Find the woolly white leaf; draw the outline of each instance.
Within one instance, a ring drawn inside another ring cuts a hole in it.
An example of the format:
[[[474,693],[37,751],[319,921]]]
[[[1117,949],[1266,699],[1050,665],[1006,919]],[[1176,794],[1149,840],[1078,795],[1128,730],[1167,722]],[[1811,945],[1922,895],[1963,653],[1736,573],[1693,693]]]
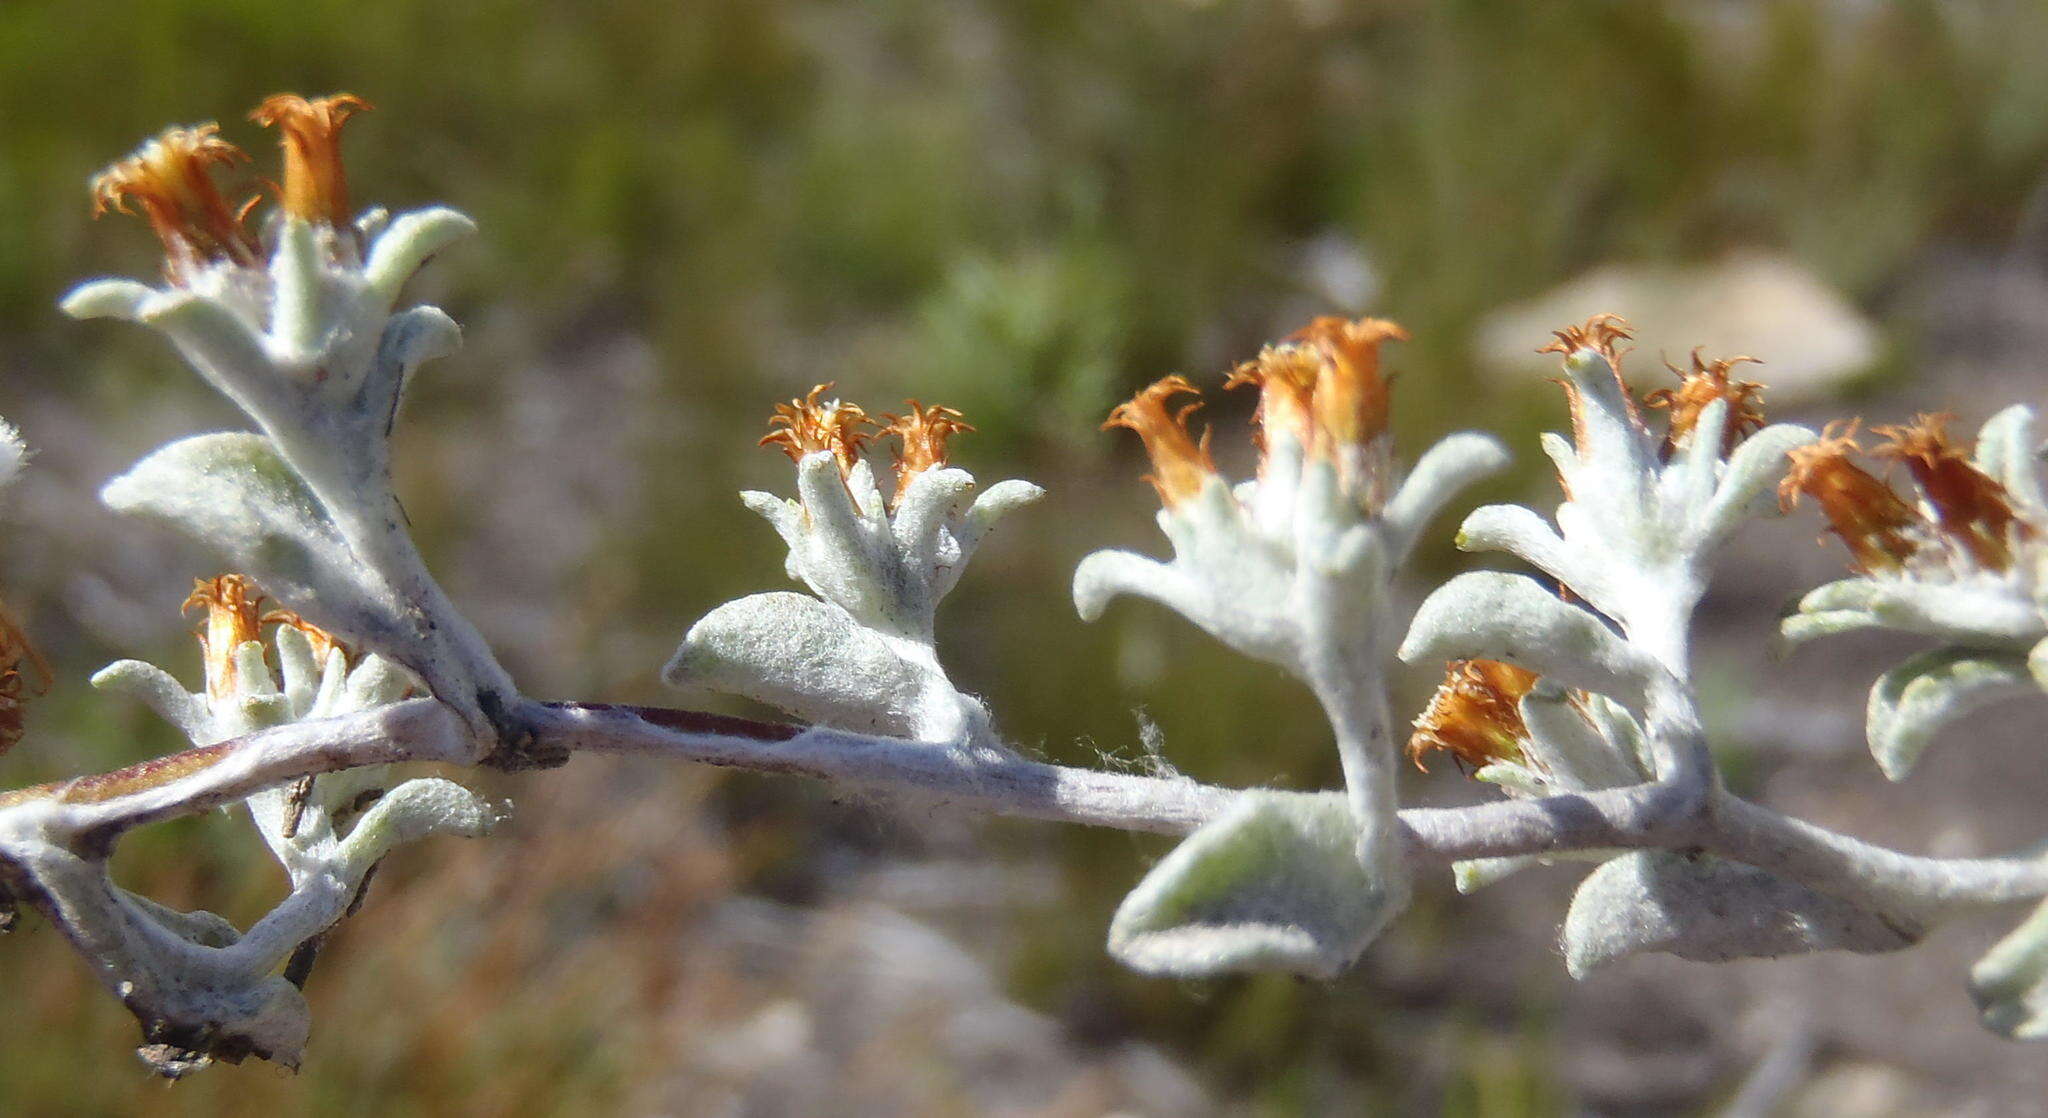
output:
[[[2025,405],[2015,404],[1992,416],[1980,429],[1974,453],[1974,463],[1978,469],[1998,482],[2010,496],[2037,511],[2048,511],[2048,503],[2042,492],[2033,431],[2034,419],[2032,410]]]
[[[210,744],[219,738],[212,731],[211,716],[203,699],[189,691],[173,676],[152,664],[132,659],[118,661],[103,668],[90,679],[95,688],[141,701],[196,744]]]
[[[1866,733],[1872,754],[1887,777],[1895,781],[1904,779],[1944,724],[1977,708],[2004,699],[2038,692],[2026,664],[2020,657],[1952,647],[1927,651],[1912,657],[1879,678],[1872,687],[1867,704]]]
[[[2002,582],[1933,583],[1857,577],[1829,583],[1809,592],[1799,601],[1798,614],[1861,612],[1875,618],[1875,625],[1939,637],[1978,646],[1995,645],[2023,648],[2041,640],[2046,630],[2039,609],[2025,595]]]
[[[963,551],[970,553],[998,520],[1012,512],[1043,497],[1046,490],[1031,482],[1019,479],[1008,479],[991,486],[977,497],[967,511],[957,534]]]
[[[391,790],[366,811],[338,850],[337,868],[352,881],[358,881],[395,846],[436,835],[478,837],[488,832],[499,821],[499,813],[486,801],[462,785],[440,778],[424,778],[406,781]]]
[[[372,246],[364,270],[367,286],[387,306],[396,299],[403,284],[435,253],[477,230],[474,221],[450,208],[435,207],[403,214],[391,220],[388,227]]]
[[[1454,862],[1452,866],[1456,890],[1462,894],[1470,894],[1524,869],[1541,864],[1542,860],[1533,854],[1463,860]]]
[[[1455,543],[1460,550],[1476,552],[1499,551],[1512,554],[1543,571],[1591,602],[1612,604],[1615,594],[1608,577],[1561,537],[1557,531],[1535,511],[1519,505],[1489,505],[1471,511],[1461,525]],[[1559,514],[1569,512],[1568,505]]]
[[[1649,779],[1649,774],[1639,766],[1633,749],[1625,742],[1610,742],[1569,693],[1548,680],[1539,682],[1520,702],[1519,709],[1531,739],[1527,747],[1546,774],[1563,789],[1582,790],[1622,787]]]
[[[1506,467],[1511,459],[1506,449],[1494,437],[1476,432],[1459,432],[1442,439],[1418,459],[1382,512],[1396,562],[1408,552],[1425,527],[1451,499],[1473,483]]]
[[[1360,863],[1358,829],[1344,795],[1253,791],[1240,794],[1225,813],[1201,828],[1161,861],[1123,902],[1111,923],[1108,950],[1122,962],[1145,973],[1195,977],[1254,971],[1283,971],[1328,979],[1343,971],[1406,903],[1408,887],[1399,863],[1368,868]]]
[[[1809,612],[1805,611],[1795,612],[1781,619],[1778,635],[1772,649],[1774,655],[1784,656],[1799,645],[1816,638],[1869,628],[1881,628],[1885,623],[1874,614],[1865,610],[1847,609],[1830,609]]]
[[[2013,1040],[2048,1040],[2048,902],[2044,902],[2015,930],[1986,953],[1971,969],[1969,988],[1986,1028]]]
[[[750,596],[718,607],[694,625],[664,670],[663,679],[674,686],[735,694],[774,706],[804,720],[856,731],[900,735],[913,734],[920,700],[935,683],[931,670],[908,659],[880,635],[855,623],[841,608],[797,593],[779,592]]]
[[[1799,425],[1779,424],[1757,431],[1741,443],[1730,456],[1719,483],[1702,519],[1704,538],[1717,538],[1731,530],[1745,518],[1766,513],[1776,508],[1775,487],[1785,471],[1788,453],[1795,448],[1810,444],[1818,438],[1815,432]]]
[[[1596,967],[1633,954],[1663,953],[1694,961],[1715,962],[1833,950],[1874,953],[1903,949],[1917,942],[1923,931],[1910,921],[1886,916],[1817,892],[1754,867],[1704,855],[1690,856],[1666,851],[1637,851],[1611,860],[1591,873],[1576,891],[1562,934],[1568,972],[1579,979]]]
[[[221,551],[235,567],[251,575],[270,592],[294,605],[315,602],[328,628],[349,639],[386,635],[394,607],[363,585],[361,569],[315,496],[262,435],[224,432],[187,438],[158,450],[102,489],[102,501],[117,511],[140,514],[171,523]]]
[[[1091,622],[1100,618],[1110,601],[1119,596],[1128,595],[1149,598],[1197,621],[1206,611],[1206,598],[1185,574],[1162,562],[1128,551],[1098,551],[1088,555],[1077,565],[1073,582],[1073,596],[1077,612],[1082,620]]]
[[[59,309],[75,319],[107,318],[132,321],[140,319],[145,305],[159,293],[145,284],[130,279],[102,279],[80,284],[62,298]]]
[[[1498,572],[1472,572],[1458,576],[1431,593],[1418,610],[1398,654],[1407,664],[1473,658],[1498,660],[1522,666],[1567,687],[1610,694],[1624,699],[1641,694],[1644,683],[1662,669],[1586,610],[1563,601],[1530,578]]]

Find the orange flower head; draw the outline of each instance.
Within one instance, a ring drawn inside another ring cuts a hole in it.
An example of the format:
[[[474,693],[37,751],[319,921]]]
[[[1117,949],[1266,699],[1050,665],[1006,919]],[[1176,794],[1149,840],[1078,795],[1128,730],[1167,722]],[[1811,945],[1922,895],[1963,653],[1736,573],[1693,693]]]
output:
[[[1818,501],[1831,530],[1850,551],[1854,568],[1867,574],[1898,570],[1919,548],[1906,532],[1922,523],[1918,513],[1884,482],[1849,461],[1860,449],[1855,437],[1857,421],[1828,423],[1820,441],[1789,451],[1790,466],[1779,490],[1781,504],[1788,512],[1803,494]]]
[[[1632,396],[1621,374],[1622,359],[1630,350],[1622,348],[1620,343],[1633,339],[1632,327],[1621,316],[1611,313],[1602,313],[1589,318],[1586,322],[1553,332],[1554,340],[1536,351],[1540,353],[1556,353],[1568,358],[1580,350],[1591,350],[1599,354],[1608,364],[1633,421],[1640,427],[1641,423]],[[1572,423],[1574,443],[1582,449],[1586,446],[1584,405],[1578,387],[1567,377],[1555,380],[1564,390]]]
[[[4,754],[19,742],[24,732],[24,703],[28,698],[46,693],[53,682],[53,675],[47,663],[6,609],[0,606],[0,754]]]
[[[95,217],[110,211],[134,214],[130,202],[138,206],[165,248],[167,272],[176,283],[190,270],[215,259],[251,266],[258,261],[258,247],[236,211],[230,208],[212,178],[212,167],[247,161],[246,153],[218,136],[218,125],[211,123],[187,129],[168,129],[93,178],[90,184]]]
[[[1209,435],[1206,431],[1198,444],[1187,428],[1188,416],[1202,405],[1199,398],[1176,411],[1169,411],[1168,402],[1182,393],[1200,394],[1183,376],[1171,375],[1143,388],[1130,400],[1114,408],[1101,429],[1123,427],[1137,432],[1156,471],[1145,478],[1156,488],[1164,505],[1169,508],[1200,493],[1216,470],[1208,448]]]
[[[279,127],[284,157],[283,208],[287,214],[302,221],[322,223],[336,229],[348,227],[352,219],[343,162],[340,151],[340,138],[344,125],[354,114],[373,108],[367,101],[348,93],[312,99],[295,94],[278,94],[265,99],[249,116],[260,125]]]
[[[1538,679],[1536,674],[1507,663],[1489,660],[1461,660],[1448,662],[1446,674],[1425,711],[1414,722],[1415,731],[1407,744],[1406,754],[1419,770],[1427,771],[1423,756],[1434,749],[1450,752],[1461,768],[1468,765],[1476,770],[1493,761],[1521,761],[1529,735],[1519,709],[1519,701],[1529,693]]]
[[[1225,380],[1225,390],[1247,385],[1257,386],[1260,396],[1254,419],[1257,429],[1255,438],[1262,452],[1267,449],[1267,436],[1280,431],[1292,437],[1305,454],[1317,454],[1321,443],[1313,418],[1312,398],[1322,370],[1322,361],[1314,351],[1303,345],[1266,346],[1256,359],[1238,365]]]
[[[895,435],[901,443],[896,456],[896,484],[894,500],[900,501],[915,477],[930,469],[943,467],[948,464],[948,441],[957,433],[975,431],[957,410],[942,406],[925,407],[913,398],[905,402],[910,411],[905,415],[885,414],[886,425],[882,429],[883,435]]]
[[[1872,429],[1889,440],[1874,449],[1875,454],[1903,462],[1925,495],[1936,516],[1938,530],[1947,539],[1967,552],[1981,568],[2003,571],[2012,565],[2011,534],[2030,535],[2032,527],[2016,517],[2003,485],[1976,469],[1950,439],[1945,429],[1953,414],[1922,414],[1906,425]]]
[[[1666,365],[1680,380],[1679,387],[1660,389],[1646,396],[1643,403],[1652,408],[1669,409],[1670,417],[1662,454],[1666,458],[1694,431],[1705,408],[1716,400],[1728,400],[1729,417],[1723,435],[1721,453],[1725,458],[1748,435],[1762,428],[1765,422],[1761,407],[1761,393],[1765,386],[1754,382],[1733,380],[1729,371],[1740,362],[1757,363],[1757,359],[1743,355],[1704,362],[1697,347],[1692,354],[1689,372]]]
[[[1315,425],[1320,435],[1338,446],[1359,446],[1375,440],[1387,430],[1390,413],[1389,381],[1381,375],[1380,346],[1387,340],[1408,341],[1410,334],[1392,321],[1369,318],[1352,321],[1334,315],[1315,318],[1291,339],[1312,348],[1322,358],[1323,366],[1315,381],[1311,402]]]
[[[832,452],[843,478],[858,461],[861,450],[873,436],[873,424],[862,408],[837,399],[821,401],[820,396],[833,387],[832,381],[815,386],[802,398],[778,405],[770,420],[771,432],[760,439],[757,445],[775,446],[797,463],[810,453]]]
[[[1554,340],[1539,349],[1537,353],[1554,353],[1566,356],[1583,349],[1591,349],[1600,354],[1619,373],[1622,358],[1629,350],[1620,348],[1620,342],[1633,340],[1633,329],[1622,316],[1610,312],[1594,315],[1585,322],[1552,332]]]
[[[206,610],[205,620],[197,634],[204,658],[208,695],[216,699],[232,695],[239,683],[235,652],[244,643],[259,639],[264,599],[253,580],[246,576],[230,573],[211,579],[198,579],[192,592],[180,607],[181,612],[188,612],[198,606]]]

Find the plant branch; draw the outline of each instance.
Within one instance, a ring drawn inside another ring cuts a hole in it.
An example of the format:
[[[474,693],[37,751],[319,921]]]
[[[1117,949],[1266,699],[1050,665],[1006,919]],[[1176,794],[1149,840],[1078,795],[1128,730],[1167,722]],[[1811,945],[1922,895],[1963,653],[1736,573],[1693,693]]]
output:
[[[1187,834],[1221,813],[1236,791],[1191,781],[1068,767],[922,742],[665,708],[573,703],[529,703],[519,712],[543,745],[563,751],[663,757],[730,768],[805,776],[865,794],[949,805],[968,811],[1164,834]],[[2033,855],[1942,860],[1899,853],[1789,818],[1721,791],[1704,798],[1688,787],[1651,783],[1624,788],[1453,808],[1409,808],[1399,813],[1403,842],[1420,867],[1473,858],[1604,848],[1661,848],[1710,852],[1788,876],[1813,888],[1889,911],[1926,916],[1956,906],[1983,906],[2048,896],[2048,858]],[[291,724],[97,776],[0,794],[0,813],[33,800],[58,800],[73,817],[73,833],[112,837],[143,823],[202,812],[301,777],[365,765],[412,761],[475,763],[477,744],[460,718],[432,700],[413,700],[355,715]]]

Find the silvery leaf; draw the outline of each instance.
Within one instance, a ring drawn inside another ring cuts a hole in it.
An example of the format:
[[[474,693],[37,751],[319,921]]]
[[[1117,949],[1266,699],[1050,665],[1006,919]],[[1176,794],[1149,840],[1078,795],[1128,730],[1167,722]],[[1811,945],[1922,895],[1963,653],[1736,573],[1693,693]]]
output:
[[[1565,602],[1530,578],[1498,572],[1472,572],[1458,576],[1434,591],[1419,608],[1398,654],[1407,664],[1473,658],[1500,660],[1543,675],[1564,686],[1627,698],[1640,695],[1646,682],[1662,669],[1587,610]]]
[[[1121,904],[1109,930],[1109,951],[1123,963],[1146,973],[1191,977],[1255,971],[1283,971],[1328,979],[1343,971],[1407,901],[1405,870],[1398,865],[1369,869],[1359,861],[1357,827],[1344,795],[1252,791],[1241,793],[1226,812],[1194,833],[1155,867]]]
[[[2015,1041],[2048,1039],[2048,902],[2044,902],[2013,932],[1997,944],[1971,968],[1969,988],[1986,1028]]]
[[[1912,657],[1879,678],[1871,689],[1867,706],[1866,731],[1870,749],[1886,777],[1895,781],[1904,779],[1943,725],[1977,708],[2007,698],[2038,693],[2025,661],[2019,656],[1952,647],[1927,651]]]
[[[789,591],[753,595],[722,605],[695,623],[664,671],[664,680],[675,686],[739,695],[782,709],[803,720],[855,731],[895,735],[911,735],[920,698],[933,683],[931,671],[910,661],[878,633],[859,625],[840,607]]]
[[[1691,856],[1665,851],[1638,851],[1610,860],[1587,877],[1575,894],[1562,934],[1568,971],[1575,979],[1606,963],[1637,953],[1663,953],[1694,961],[1715,962],[1833,950],[1873,953],[1902,949],[1916,943],[1923,933],[1915,923],[1874,913],[1756,868],[1706,855]]]

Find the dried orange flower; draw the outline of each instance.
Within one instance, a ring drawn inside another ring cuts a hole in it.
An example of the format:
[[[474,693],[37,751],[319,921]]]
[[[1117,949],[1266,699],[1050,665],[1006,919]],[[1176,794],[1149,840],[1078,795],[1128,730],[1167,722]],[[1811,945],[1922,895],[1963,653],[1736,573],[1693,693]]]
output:
[[[848,475],[858,460],[861,449],[873,437],[872,422],[861,407],[835,399],[823,402],[818,398],[833,387],[832,381],[814,386],[806,396],[777,406],[770,420],[771,432],[760,439],[757,445],[778,447],[793,461],[800,461],[810,453],[828,451],[834,455],[842,476]]]
[[[128,204],[137,204],[163,244],[169,278],[179,282],[188,271],[209,261],[224,259],[251,266],[258,260],[257,243],[213,182],[212,167],[248,161],[245,152],[217,136],[218,126],[211,123],[188,129],[171,128],[145,143],[131,155],[95,176],[90,185],[96,217],[108,211],[133,213]]]
[[[1601,354],[1618,373],[1623,356],[1630,351],[1619,347],[1620,342],[1633,340],[1632,328],[1622,316],[1610,312],[1595,315],[1582,324],[1570,326],[1553,332],[1554,340],[1537,351],[1539,353],[1555,353],[1566,356],[1581,349],[1591,349]]]
[[[1323,368],[1315,380],[1311,404],[1316,427],[1322,435],[1340,445],[1363,445],[1386,432],[1390,413],[1389,381],[1380,373],[1380,345],[1387,340],[1409,340],[1408,331],[1391,321],[1368,318],[1352,321],[1334,315],[1315,318],[1292,338],[1316,351],[1323,358]]]
[[[910,411],[907,415],[885,414],[886,425],[882,429],[883,434],[896,436],[902,444],[895,457],[896,465],[895,499],[900,500],[914,478],[927,470],[945,466],[948,462],[947,443],[954,434],[975,431],[957,410],[942,406],[925,407],[913,399],[905,401]]]
[[[192,592],[180,607],[182,613],[202,606],[206,611],[205,621],[197,634],[205,661],[205,672],[209,697],[219,699],[231,695],[237,688],[236,650],[244,643],[258,639],[263,622],[262,607],[265,600],[254,582],[246,576],[230,573],[211,579],[198,579]]]
[[[1873,428],[1889,440],[1874,449],[1874,454],[1904,462],[1934,510],[1940,534],[1969,553],[1979,566],[1992,570],[2004,570],[2012,564],[2010,537],[2015,530],[2023,536],[2032,529],[2015,516],[2003,485],[1976,469],[1950,439],[1944,427],[1955,417],[1948,413],[1922,414],[1906,425]]]
[[[1488,660],[1461,660],[1448,662],[1445,676],[1424,712],[1414,722],[1415,731],[1406,746],[1406,756],[1424,772],[1423,755],[1434,750],[1449,751],[1460,765],[1478,769],[1493,761],[1521,761],[1528,734],[1518,705],[1539,679],[1536,674],[1503,662]]]
[[[1662,388],[1647,395],[1643,401],[1648,407],[1670,409],[1669,423],[1663,449],[1665,459],[1696,427],[1703,410],[1716,400],[1728,400],[1729,417],[1723,435],[1721,454],[1726,457],[1746,436],[1764,427],[1765,421],[1761,408],[1761,393],[1765,386],[1754,382],[1732,380],[1729,370],[1739,363],[1758,363],[1754,357],[1741,356],[1705,361],[1696,347],[1691,356],[1691,367],[1688,372],[1666,364],[1681,379],[1678,388]]]
[[[1253,419],[1257,429],[1254,437],[1261,451],[1267,450],[1267,434],[1280,431],[1292,437],[1307,455],[1316,453],[1320,443],[1313,419],[1312,398],[1322,370],[1322,362],[1316,353],[1301,345],[1266,346],[1254,360],[1239,364],[1225,380],[1225,390],[1247,385],[1257,386],[1261,396]]]
[[[1905,533],[1921,523],[1918,513],[1884,482],[1853,464],[1849,457],[1861,449],[1855,438],[1857,420],[1829,423],[1818,441],[1788,452],[1791,464],[1779,490],[1781,504],[1788,512],[1803,494],[1818,501],[1831,529],[1850,551],[1855,568],[1865,573],[1897,570],[1916,552],[1917,544]]]
[[[1156,488],[1164,505],[1169,508],[1198,494],[1216,473],[1208,448],[1207,431],[1198,444],[1187,429],[1188,416],[1203,404],[1199,398],[1177,411],[1169,411],[1168,401],[1179,394],[1200,392],[1182,376],[1172,374],[1144,388],[1130,400],[1114,408],[1101,429],[1121,427],[1138,432],[1156,472],[1145,478]]]
[[[4,754],[20,741],[24,731],[23,703],[29,697],[46,693],[54,680],[49,666],[4,607],[0,607],[0,754]]]
[[[251,119],[265,126],[279,126],[285,159],[282,204],[286,213],[299,220],[322,223],[335,228],[346,228],[352,220],[343,162],[340,153],[340,135],[345,124],[354,114],[374,107],[351,93],[313,99],[294,94],[278,94],[265,99],[251,114]]]

